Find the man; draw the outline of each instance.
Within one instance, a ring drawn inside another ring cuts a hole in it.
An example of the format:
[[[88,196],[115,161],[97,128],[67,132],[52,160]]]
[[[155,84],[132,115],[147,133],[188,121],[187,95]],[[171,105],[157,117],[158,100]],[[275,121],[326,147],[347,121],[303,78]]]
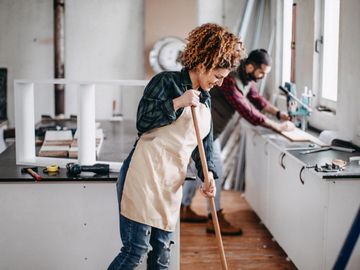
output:
[[[265,49],[258,49],[251,52],[246,59],[242,60],[237,70],[231,73],[224,80],[222,86],[218,87],[214,87],[211,91],[213,127],[214,136],[213,153],[213,159],[219,179],[216,181],[217,191],[215,198],[215,203],[220,227],[222,235],[242,235],[242,229],[233,226],[225,219],[220,206],[220,195],[222,179],[222,171],[223,163],[221,159],[221,149],[218,137],[225,127],[236,111],[249,122],[254,125],[260,125],[274,130],[278,132],[294,129],[293,123],[288,121],[290,119],[287,113],[281,111],[270,103],[263,97],[259,93],[255,83],[259,80],[263,79],[265,75],[269,73],[271,69],[271,58]],[[192,199],[195,194],[197,185],[200,180],[195,181],[185,181],[180,216],[181,221],[186,222],[207,222],[206,232],[211,233],[215,233],[211,217],[207,217],[196,214],[190,207]],[[264,113],[267,113],[274,116],[279,120],[284,122],[279,123],[268,118]],[[189,170],[194,170],[191,165]]]

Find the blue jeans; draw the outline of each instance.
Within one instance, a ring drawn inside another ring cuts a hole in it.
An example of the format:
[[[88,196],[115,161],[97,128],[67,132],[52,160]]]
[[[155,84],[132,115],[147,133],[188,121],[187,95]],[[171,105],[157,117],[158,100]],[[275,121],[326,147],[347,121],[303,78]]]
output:
[[[147,270],[168,269],[170,261],[170,246],[175,243],[172,241],[173,233],[169,232],[128,219],[120,214],[120,234],[123,245],[119,253],[112,262],[108,268],[108,270],[128,270],[135,269],[142,261],[147,253]],[[122,194],[127,172],[134,150],[133,149],[123,163],[116,186],[120,212]]]
[[[213,144],[213,162],[215,166],[215,170],[219,178],[215,180],[216,186],[215,204],[217,212],[221,209],[220,202],[220,195],[222,187],[222,176],[223,162],[221,156],[221,148],[219,140],[215,140]],[[189,164],[188,172],[191,171],[196,175],[196,181],[185,181],[183,186],[183,190],[182,205],[187,206],[191,205],[192,201],[197,189],[202,183],[201,179],[197,175],[195,165],[193,161]],[[208,202],[208,211],[210,214],[210,206]]]

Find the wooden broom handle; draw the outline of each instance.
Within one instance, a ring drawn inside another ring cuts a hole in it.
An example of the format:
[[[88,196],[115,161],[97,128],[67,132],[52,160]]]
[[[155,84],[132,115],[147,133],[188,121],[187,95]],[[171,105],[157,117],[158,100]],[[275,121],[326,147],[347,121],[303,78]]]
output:
[[[209,198],[211,214],[212,215],[212,219],[215,230],[216,239],[220,255],[221,262],[222,268],[224,270],[228,270],[225,254],[222,240],[220,228],[217,215],[215,204],[214,197],[210,197],[212,198]],[[205,152],[201,136],[200,137],[200,132],[197,117],[195,111],[196,107],[191,107],[192,116],[195,129],[198,146],[201,161],[203,174],[204,176],[204,181],[207,186],[209,185],[208,169]]]

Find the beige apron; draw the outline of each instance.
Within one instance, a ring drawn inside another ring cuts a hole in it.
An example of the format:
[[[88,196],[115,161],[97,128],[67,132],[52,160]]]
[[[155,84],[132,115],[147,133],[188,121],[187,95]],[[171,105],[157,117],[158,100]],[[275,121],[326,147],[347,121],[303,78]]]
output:
[[[182,185],[184,181],[187,167],[192,153],[197,145],[196,136],[191,113],[191,107],[185,107],[179,118],[171,124],[154,129],[142,135],[137,143],[135,150],[132,157],[126,177],[121,204],[121,214],[129,219],[167,231],[174,231],[178,218],[182,195]],[[206,137],[210,131],[211,121],[210,110],[202,103],[195,109],[199,123],[201,138]]]

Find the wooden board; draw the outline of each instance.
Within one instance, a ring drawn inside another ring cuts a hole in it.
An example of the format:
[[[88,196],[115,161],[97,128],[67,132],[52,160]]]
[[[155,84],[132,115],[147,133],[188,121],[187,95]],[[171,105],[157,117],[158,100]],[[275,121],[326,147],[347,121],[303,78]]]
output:
[[[291,131],[285,131],[281,132],[281,134],[290,140],[296,142],[305,142],[307,141],[315,143],[321,146],[325,145],[324,143],[317,138],[306,132],[300,129],[296,128],[295,130]]]

